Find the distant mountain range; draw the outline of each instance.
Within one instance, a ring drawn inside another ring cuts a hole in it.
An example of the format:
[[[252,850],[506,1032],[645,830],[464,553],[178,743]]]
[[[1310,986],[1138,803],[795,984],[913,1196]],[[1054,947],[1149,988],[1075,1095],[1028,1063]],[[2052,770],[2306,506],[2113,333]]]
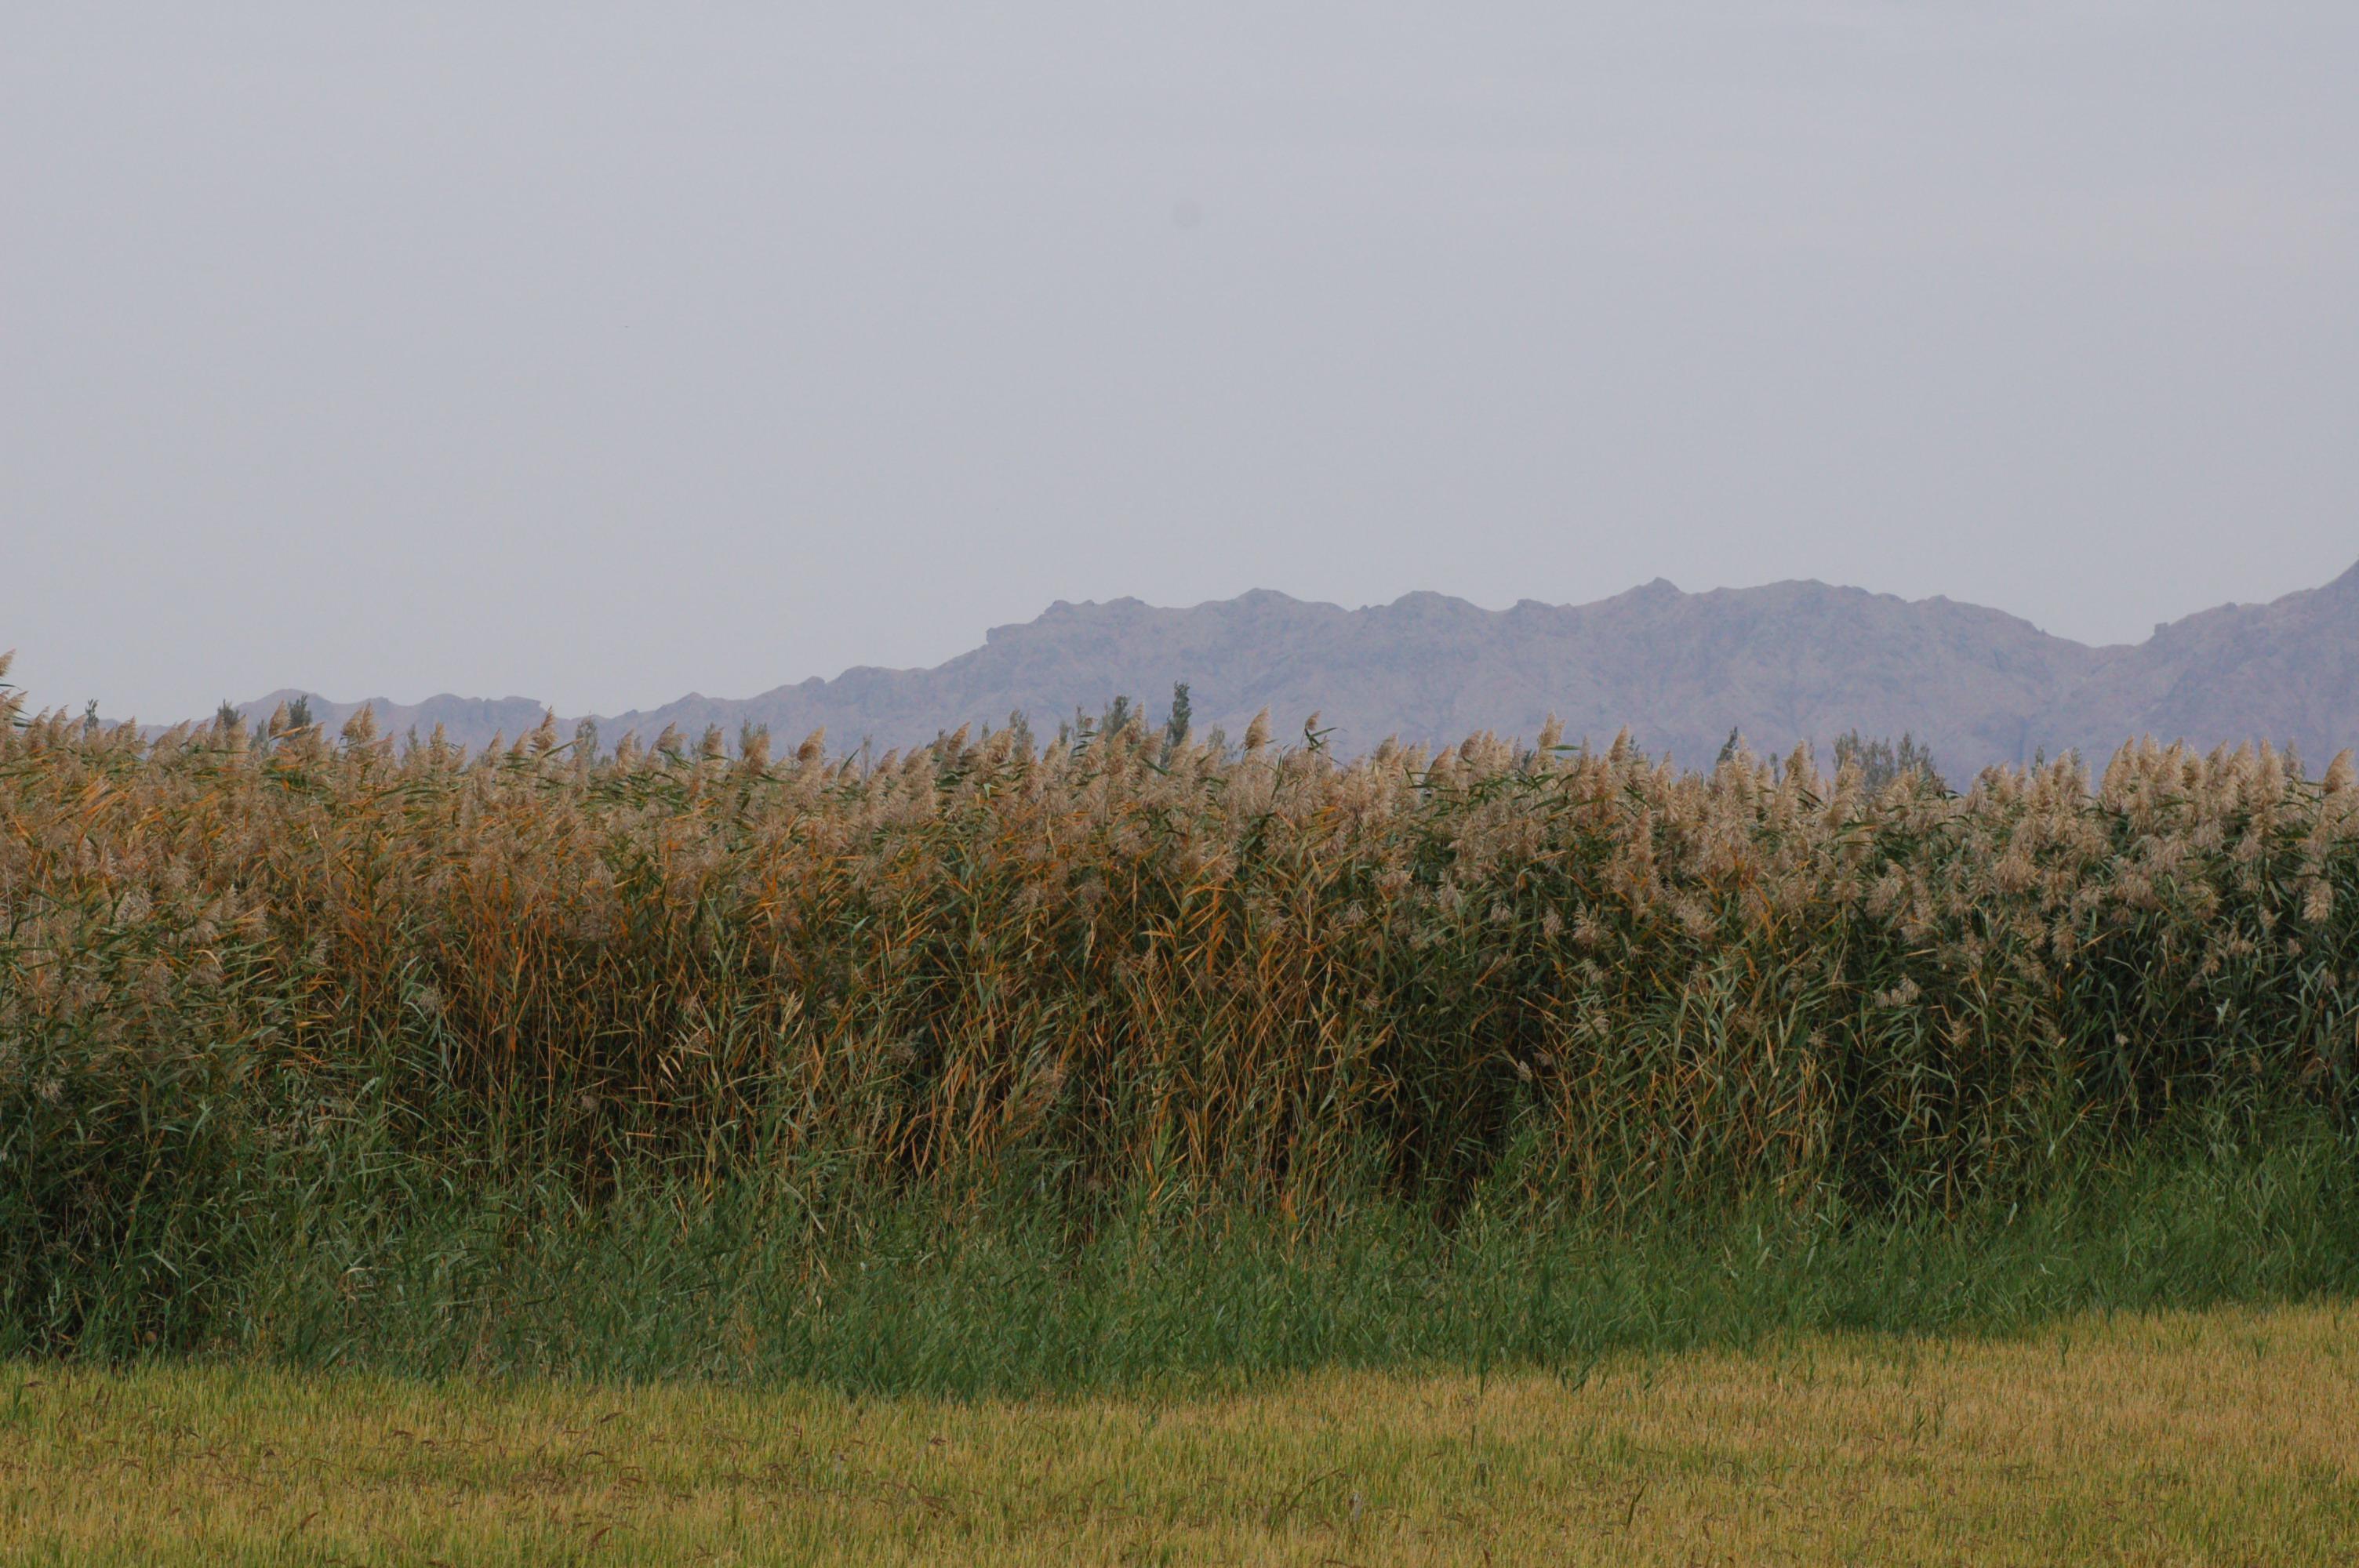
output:
[[[1530,739],[1553,712],[1570,741],[1605,741],[1625,726],[1647,750],[1708,765],[1733,727],[1764,755],[1856,730],[1871,737],[1915,733],[1952,777],[2074,747],[2100,762],[2127,737],[2293,743],[2314,766],[2359,740],[2359,565],[2329,584],[2260,605],[2225,605],[2161,626],[2142,644],[2094,647],[2049,634],[2007,613],[1939,598],[1915,601],[1807,580],[1689,595],[1660,580],[1592,605],[1553,606],[1527,600],[1498,612],[1429,591],[1355,611],[1263,590],[1180,610],[1136,600],[1054,604],[1035,622],[991,629],[984,645],[932,669],[858,668],[735,700],[690,695],[655,709],[594,717],[606,744],[630,730],[649,741],[669,725],[692,739],[711,726],[766,725],[782,748],[823,727],[831,752],[919,744],[962,725],[1003,727],[1019,710],[1044,739],[1078,708],[1095,714],[1125,694],[1160,722],[1175,681],[1190,682],[1197,733],[1222,727],[1234,741],[1266,706],[1279,739],[1296,735],[1314,710],[1340,752],[1364,752],[1391,734],[1406,741],[1452,742],[1480,729]],[[534,727],[545,711],[537,700],[437,697],[413,706],[372,699],[381,730],[445,730],[471,749]],[[334,728],[362,705],[310,694],[314,717]],[[244,706],[257,719],[299,693],[289,688]]]

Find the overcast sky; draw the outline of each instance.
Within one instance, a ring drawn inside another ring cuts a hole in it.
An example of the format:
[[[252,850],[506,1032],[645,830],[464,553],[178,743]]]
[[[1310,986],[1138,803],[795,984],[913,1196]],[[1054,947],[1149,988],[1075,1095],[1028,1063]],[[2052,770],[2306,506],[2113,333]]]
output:
[[[1354,606],[1431,588],[1488,604],[1595,600],[1661,575],[1690,589],[1803,577],[1991,603],[2085,640],[2137,640],[2159,619],[2321,583],[2359,554],[2359,5],[2130,0],[1956,0],[1169,5],[133,6],[0,1],[0,639],[36,699],[165,719],[292,684],[340,697],[529,694],[571,713],[756,690],[855,664],[931,665],[1062,598],[1190,603],[1260,586]]]

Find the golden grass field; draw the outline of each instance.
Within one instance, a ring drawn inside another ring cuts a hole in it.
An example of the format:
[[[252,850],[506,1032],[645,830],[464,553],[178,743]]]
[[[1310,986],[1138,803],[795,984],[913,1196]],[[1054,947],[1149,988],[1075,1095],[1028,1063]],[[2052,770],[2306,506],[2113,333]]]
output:
[[[417,1382],[181,1365],[112,1373],[17,1362],[0,1372],[0,1556],[12,1563],[2348,1563],[2359,1555],[2359,1311],[2334,1304],[2069,1321],[2011,1341],[1812,1338],[1751,1351],[1617,1359],[1574,1377],[1337,1372],[1246,1393],[966,1404],[682,1384],[637,1388]]]

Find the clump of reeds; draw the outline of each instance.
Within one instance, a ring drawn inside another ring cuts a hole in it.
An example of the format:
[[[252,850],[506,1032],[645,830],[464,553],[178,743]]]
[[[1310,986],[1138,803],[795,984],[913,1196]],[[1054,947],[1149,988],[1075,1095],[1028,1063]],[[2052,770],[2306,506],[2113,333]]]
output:
[[[443,741],[219,721],[156,737],[11,710],[0,729],[0,1218],[23,1291],[80,1255],[177,1225],[207,1184],[368,1102],[412,1149],[485,1145],[596,1185],[622,1163],[663,1161],[718,1178],[748,1162],[829,1162],[901,1186],[1023,1170],[1060,1189],[1309,1206],[1373,1184],[1445,1207],[1486,1180],[1597,1213],[1666,1195],[1787,1194],[1949,1206],[2121,1146],[2175,1113],[2350,1106],[2359,1041],[2359,795],[2347,755],[2317,778],[2274,752],[2127,746],[2093,784],[2075,762],[1986,773],[1961,795],[1907,773],[1872,795],[1854,766],[1823,777],[1807,755],[1683,773],[1619,744],[1592,755],[1478,736],[1437,753],[1389,744],[1358,761],[1272,746],[1261,719],[1238,754],[1123,725],[1080,748],[966,731],[874,762],[674,736],[599,757],[550,725],[470,757]]]

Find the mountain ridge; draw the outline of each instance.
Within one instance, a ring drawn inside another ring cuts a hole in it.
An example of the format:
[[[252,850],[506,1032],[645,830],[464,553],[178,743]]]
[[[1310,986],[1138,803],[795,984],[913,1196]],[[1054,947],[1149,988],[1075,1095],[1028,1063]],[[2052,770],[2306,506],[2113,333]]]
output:
[[[1687,594],[1662,578],[1582,606],[1524,599],[1498,611],[1427,589],[1358,610],[1265,589],[1180,608],[1135,599],[1053,602],[1035,620],[988,627],[980,645],[931,667],[855,666],[732,700],[692,693],[657,708],[590,717],[603,738],[765,725],[785,744],[824,727],[831,749],[908,747],[964,725],[999,727],[1020,710],[1044,734],[1078,708],[1095,714],[1119,694],[1145,700],[1158,720],[1174,681],[1190,682],[1197,729],[1236,735],[1266,706],[1284,736],[1315,711],[1339,751],[1364,752],[1386,738],[1445,744],[1481,729],[1527,739],[1553,713],[1569,741],[1604,741],[1626,727],[1640,746],[1690,762],[1708,762],[1732,727],[1765,753],[1845,733],[1915,734],[1953,776],[2075,747],[2095,760],[2145,733],[2201,745],[2267,740],[2320,758],[2359,742],[2359,564],[2328,583],[2259,604],[2224,604],[2164,623],[2144,643],[2091,645],[2054,635],[2007,611],[1940,596],[1916,600],[1806,579]],[[473,698],[444,693],[418,704],[339,702],[288,687],[241,706],[253,718],[303,694],[320,720],[335,726],[365,704],[388,732],[443,725],[450,739],[474,748],[537,725],[546,709],[531,697]]]

